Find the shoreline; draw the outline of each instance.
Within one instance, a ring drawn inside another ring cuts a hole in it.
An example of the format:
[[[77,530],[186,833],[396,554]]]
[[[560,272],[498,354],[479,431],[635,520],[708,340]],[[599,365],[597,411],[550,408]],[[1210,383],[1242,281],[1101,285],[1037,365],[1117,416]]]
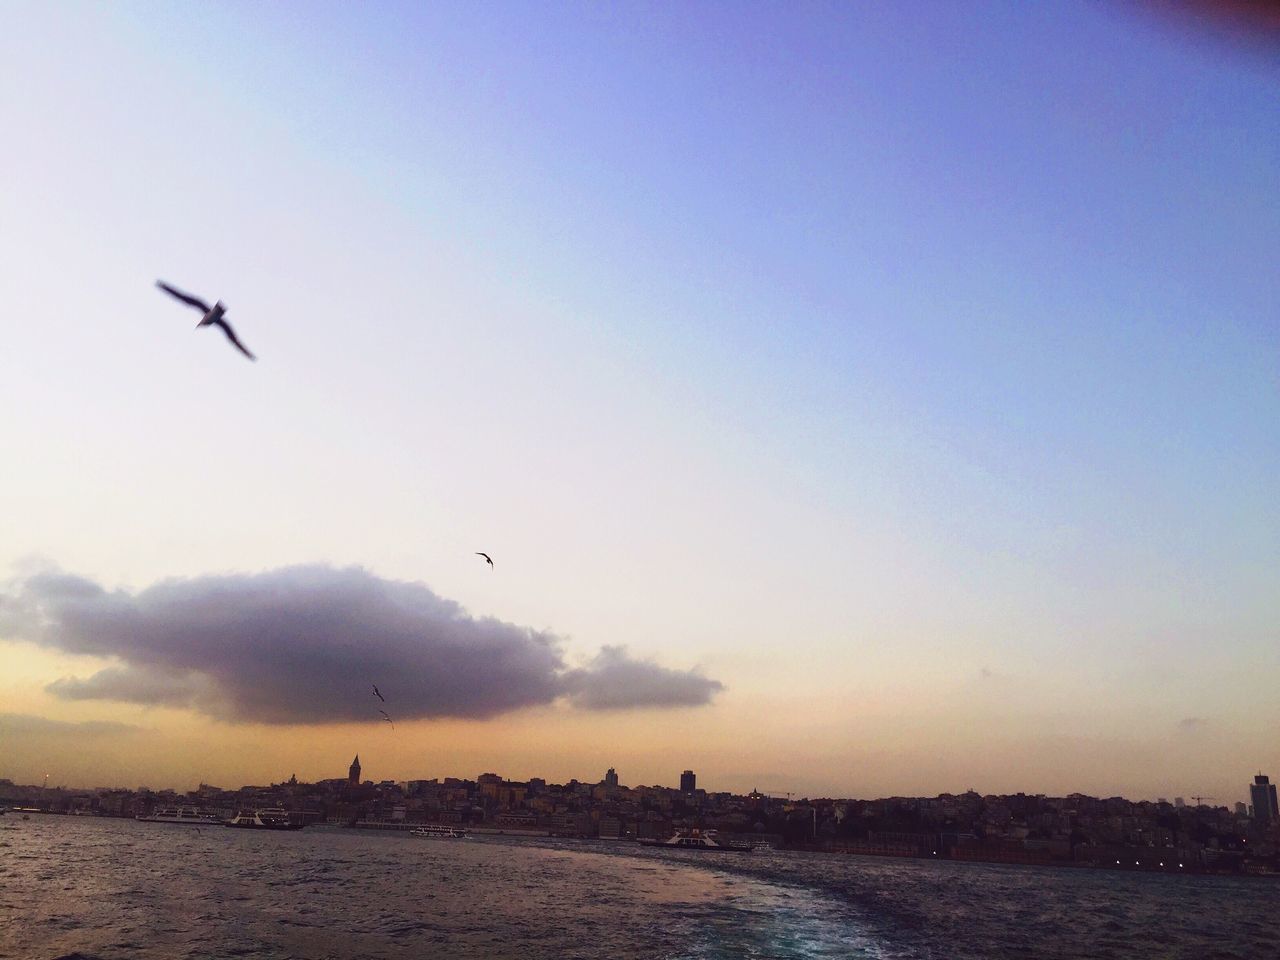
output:
[[[1140,862],[1129,863],[1121,861],[1111,864],[1102,862],[1009,856],[1005,857],[988,855],[956,856],[928,855],[915,852],[880,852],[805,845],[781,849],[791,852],[877,859],[906,860],[931,862],[966,863],[1015,867],[1039,867],[1090,870],[1104,872],[1158,874],[1173,876],[1204,876],[1280,880],[1280,871],[1217,870],[1198,865],[1167,866],[1163,863],[1147,864]],[[1138,853],[1152,848],[1128,848]]]

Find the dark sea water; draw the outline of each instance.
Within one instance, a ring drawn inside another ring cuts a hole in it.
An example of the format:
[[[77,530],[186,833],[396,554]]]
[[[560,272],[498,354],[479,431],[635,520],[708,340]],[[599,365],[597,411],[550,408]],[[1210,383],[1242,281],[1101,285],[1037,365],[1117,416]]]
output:
[[[1126,958],[1280,958],[1280,881],[786,854],[703,854],[662,851],[630,845],[488,839],[453,841],[321,828],[275,833],[35,815],[25,821],[11,814],[0,819],[0,959],[43,960],[74,955],[103,960],[197,958],[387,958],[667,958]]]

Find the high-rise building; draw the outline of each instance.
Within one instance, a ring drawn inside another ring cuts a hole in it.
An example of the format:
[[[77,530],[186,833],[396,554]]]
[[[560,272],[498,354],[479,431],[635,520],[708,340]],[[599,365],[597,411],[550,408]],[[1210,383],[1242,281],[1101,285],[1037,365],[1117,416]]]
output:
[[[1269,777],[1259,773],[1250,788],[1254,819],[1260,826],[1265,826],[1280,819],[1280,806],[1277,799],[1277,786],[1269,782]]]
[[[1248,814],[1248,806],[1242,802],[1236,802],[1234,807],[1236,816],[1239,817],[1246,817]]]
[[[696,788],[696,776],[692,770],[684,770],[680,779],[680,791],[686,794],[693,793]]]
[[[1183,797],[1175,797],[1174,802],[1175,808],[1181,809],[1185,807],[1185,801]]]
[[[357,754],[350,766],[348,777],[349,784],[354,785],[358,785],[360,781],[361,765]]]
[[[619,784],[619,778],[615,769],[611,767],[608,769],[603,782],[606,787],[611,788],[617,788]]]

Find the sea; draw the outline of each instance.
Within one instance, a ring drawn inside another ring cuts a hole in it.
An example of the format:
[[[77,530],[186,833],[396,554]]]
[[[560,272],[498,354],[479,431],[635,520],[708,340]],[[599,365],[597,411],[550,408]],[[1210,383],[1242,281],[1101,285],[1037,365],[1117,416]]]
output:
[[[709,960],[713,958],[1118,958],[1248,959],[1280,957],[1280,880],[994,865],[784,852],[716,853],[669,851],[622,843],[483,837],[455,840],[320,827],[291,832],[265,832],[33,814],[27,820],[11,813],[0,818],[0,959],[175,960],[182,957],[321,960],[457,958]]]

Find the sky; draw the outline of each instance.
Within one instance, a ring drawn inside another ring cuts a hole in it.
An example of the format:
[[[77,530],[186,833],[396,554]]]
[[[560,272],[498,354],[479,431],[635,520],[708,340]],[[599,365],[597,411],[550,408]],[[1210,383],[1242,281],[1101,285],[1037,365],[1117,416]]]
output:
[[[358,751],[367,778],[532,777],[672,785],[691,767],[707,789],[867,797],[967,790],[1244,799],[1253,773],[1280,769],[1280,69],[1276,48],[1147,4],[853,4],[17,4],[0,6],[0,450],[0,778],[77,785],[224,786],[340,776]],[[254,364],[153,284],[157,279],[224,304]]]

